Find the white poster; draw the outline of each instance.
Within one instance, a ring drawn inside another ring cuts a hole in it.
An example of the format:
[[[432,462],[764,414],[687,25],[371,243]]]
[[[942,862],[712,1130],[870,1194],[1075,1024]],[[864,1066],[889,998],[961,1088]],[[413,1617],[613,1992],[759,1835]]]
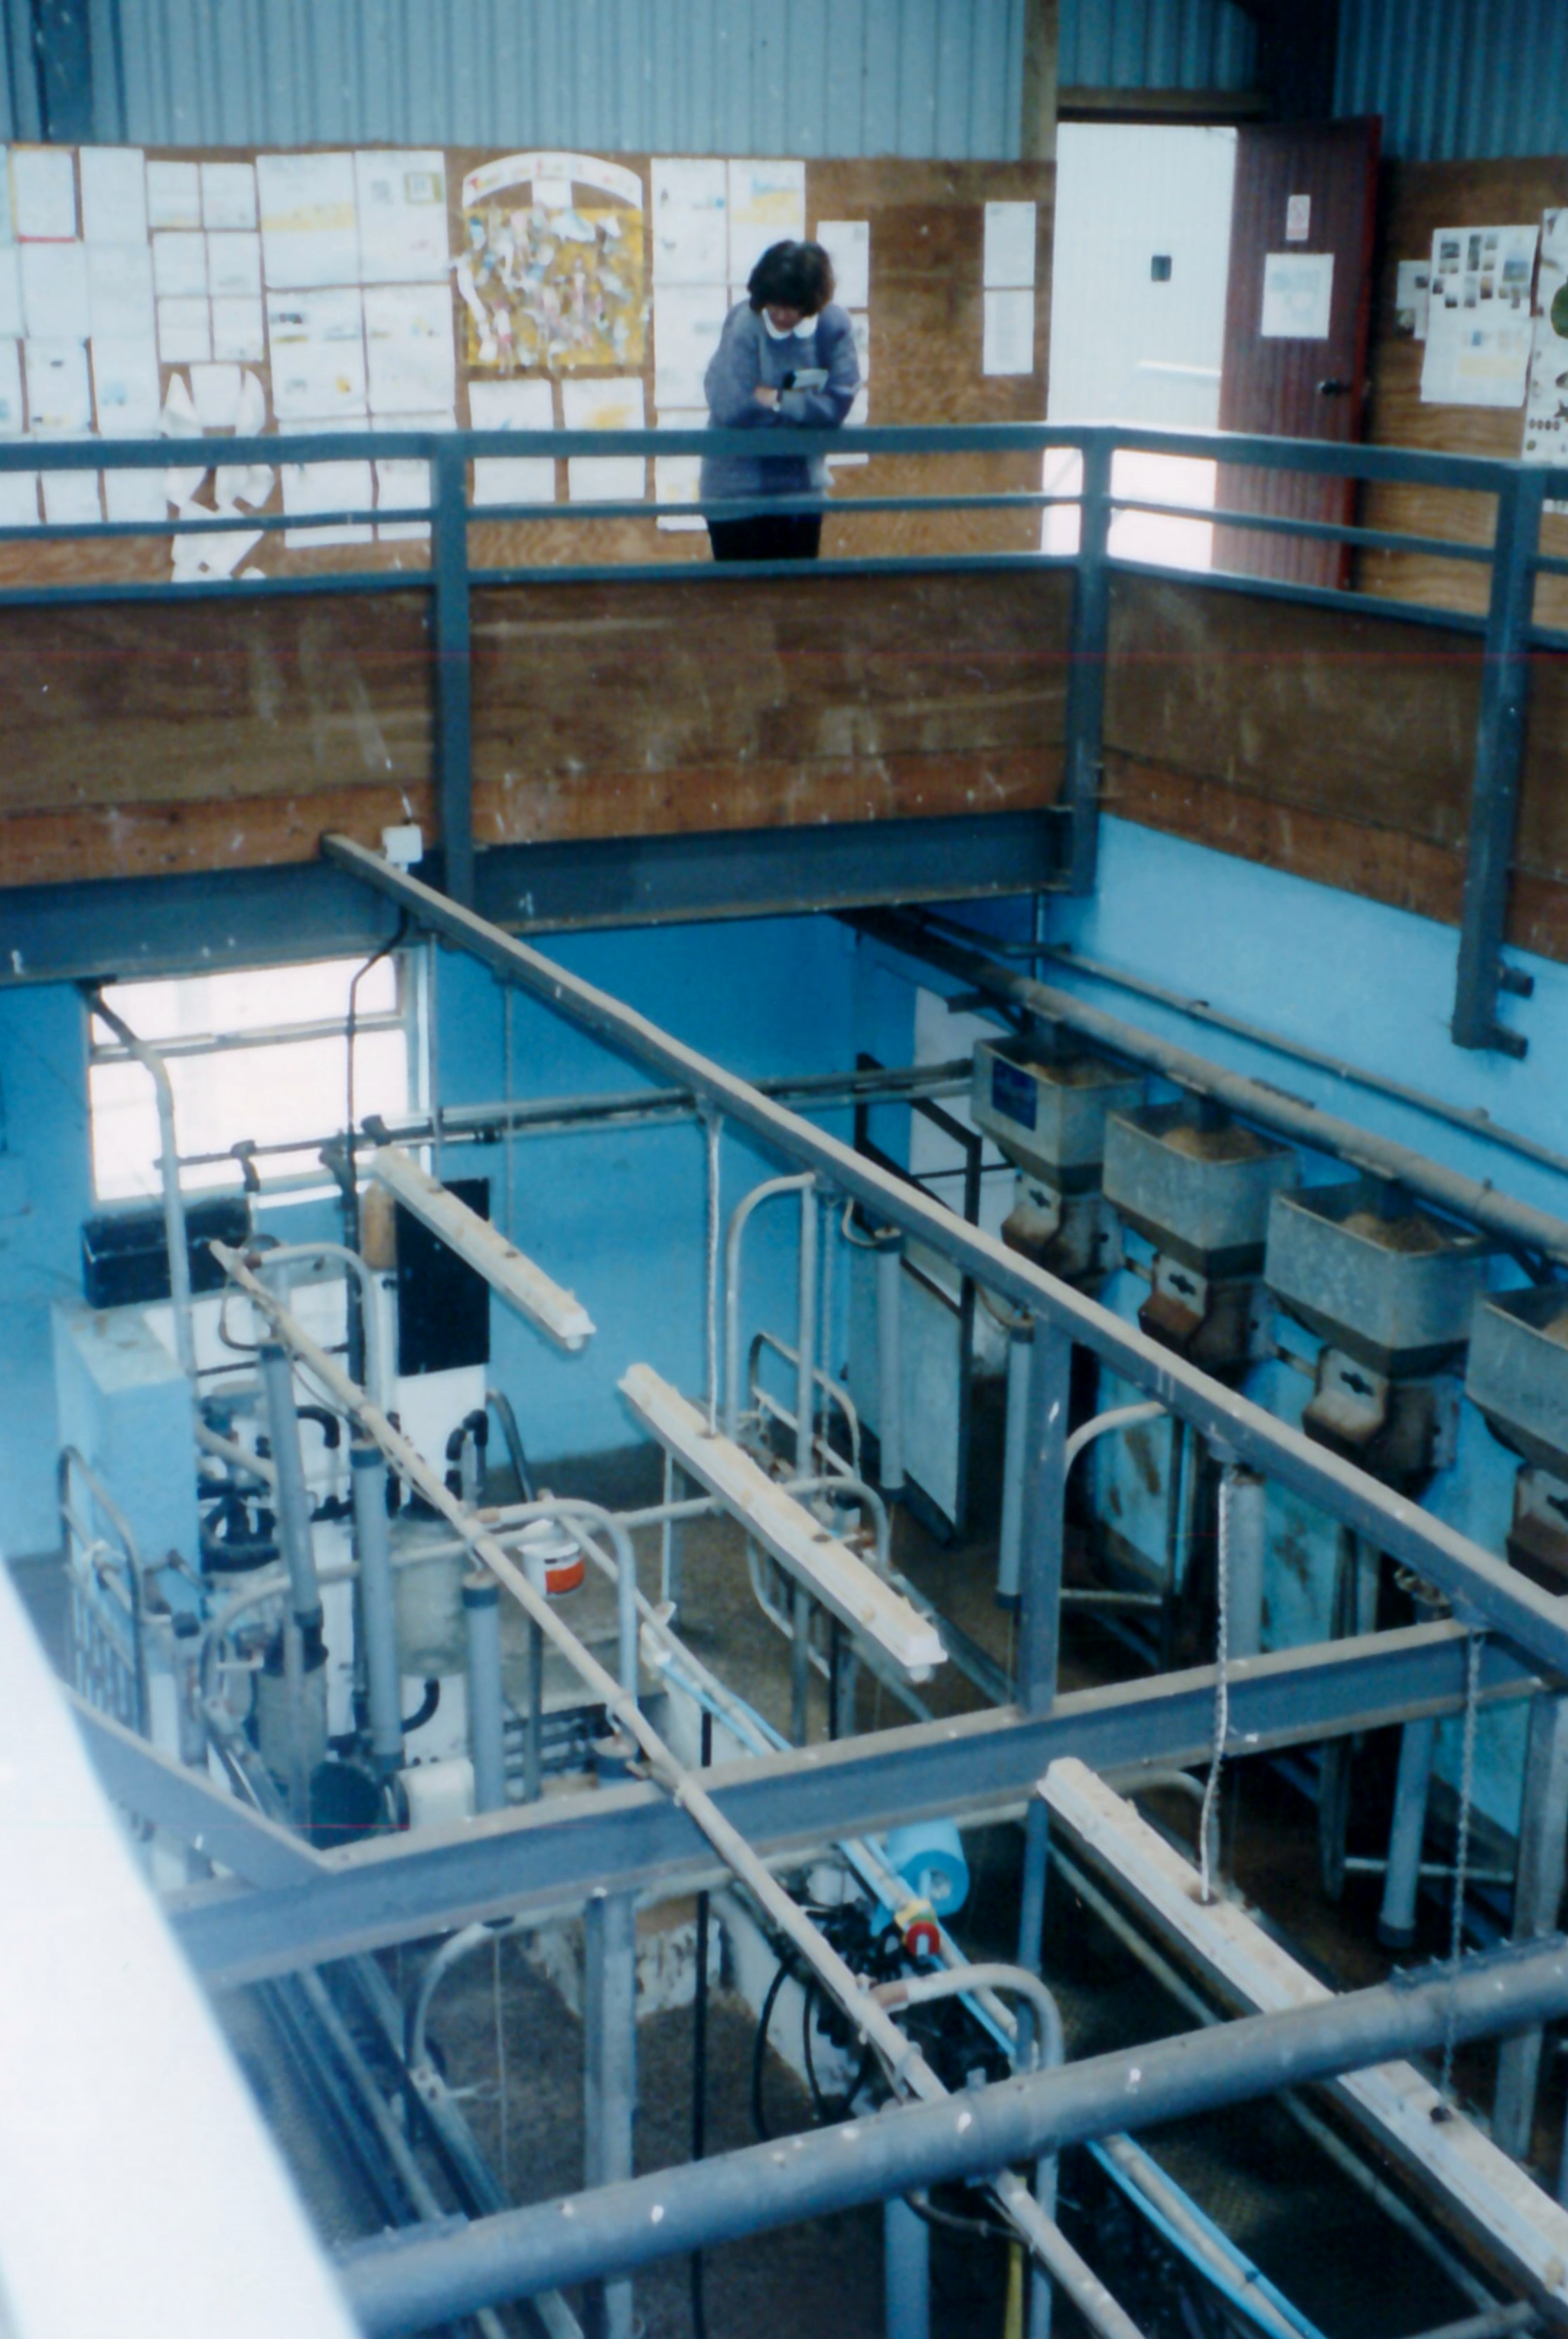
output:
[[[160,358],[164,364],[181,364],[211,358],[211,329],[207,301],[198,298],[160,298],[157,302],[157,336]]]
[[[0,245],[14,242],[15,235],[9,157],[9,148],[0,143]]]
[[[724,291],[718,288],[672,286],[656,290],[653,305],[656,405],[661,411],[670,408],[705,408],[705,372],[719,343],[727,313]]]
[[[554,427],[552,389],[547,380],[469,382],[470,427],[477,430],[551,430]],[[474,506],[553,503],[556,499],[556,461],[550,457],[498,458],[477,458],[474,467]]]
[[[15,339],[0,340],[0,437],[20,436],[24,427],[20,343]]]
[[[455,400],[455,348],[450,290],[444,281],[432,285],[387,285],[368,287],[363,295],[370,409],[375,415],[399,416],[447,410]]]
[[[191,369],[191,384],[193,406],[204,430],[234,430],[238,426],[242,374],[240,364],[232,362],[194,363]]]
[[[261,240],[258,232],[231,231],[208,233],[205,238],[207,287],[214,297],[259,299],[261,292]]]
[[[30,429],[35,435],[78,436],[92,429],[93,413],[86,347],[84,341],[27,340],[24,348]]]
[[[152,229],[199,230],[202,224],[200,170],[195,163],[152,161],[146,164],[145,185],[148,222]]]
[[[53,470],[38,474],[43,494],[44,520],[49,524],[58,526],[91,524],[103,520],[97,470]]]
[[[1395,326],[1395,337],[1424,342],[1427,339],[1430,280],[1430,264],[1425,261],[1402,261],[1397,263]]]
[[[1272,252],[1266,254],[1260,331],[1261,338],[1326,340],[1330,328],[1335,258],[1333,253]]]
[[[201,223],[206,230],[253,232],[258,226],[258,209],[254,166],[249,163],[203,162],[200,166]]]
[[[431,500],[430,466],[423,459],[395,458],[378,460],[374,466],[376,481],[376,508],[378,511],[428,510]],[[428,541],[431,531],[429,520],[389,520],[379,523],[376,533],[380,541]],[[406,428],[449,432],[456,428],[455,412],[444,412],[404,417]]]
[[[1533,225],[1439,230],[1434,237],[1430,278],[1428,329],[1421,382],[1423,401],[1507,409],[1524,404],[1530,366],[1532,296],[1539,230]]]
[[[73,150],[57,146],[11,147],[10,169],[15,232],[19,240],[69,242],[77,235],[76,202]]]
[[[28,337],[38,339],[86,339],[91,326],[85,247],[78,243],[54,244],[41,243],[21,246],[20,253],[24,312]]]
[[[269,288],[311,289],[355,283],[360,271],[353,155],[348,153],[261,154],[257,166],[265,280]]]
[[[152,336],[134,339],[94,337],[90,347],[99,433],[110,437],[157,436],[162,397],[157,350]]]
[[[864,310],[869,304],[870,225],[865,221],[823,221],[817,223],[815,239],[828,253],[835,281],[834,301],[847,310]]]
[[[0,245],[0,339],[18,339],[25,331],[22,300],[19,249],[13,245]]]
[[[1533,346],[1527,385],[1522,456],[1526,462],[1568,465],[1568,209],[1553,209],[1543,213],[1533,325]],[[1566,507],[1560,501],[1548,508],[1560,512]]]
[[[152,240],[154,289],[160,298],[203,298],[208,291],[206,240],[202,233],[176,231],[155,232]]]
[[[284,463],[280,467],[284,513],[296,517],[372,508],[375,491],[370,460],[347,457],[341,460],[305,465]],[[372,540],[373,527],[362,522],[347,522],[332,527],[286,528],[282,535],[287,549],[308,549],[340,544],[359,544]]]
[[[156,331],[152,258],[148,244],[138,247],[87,246],[86,251],[88,297],[92,334],[107,338],[152,340]]]
[[[1037,221],[1037,205],[1031,202],[988,202],[984,208],[983,285],[991,289],[1032,289],[1035,282]]]
[[[988,376],[1028,375],[1034,371],[1034,292],[1026,289],[987,290],[983,293],[982,371]]]
[[[260,298],[215,297],[211,303],[212,347],[213,360],[256,363],[263,362],[267,355],[263,307]]]
[[[0,472],[0,525],[10,527],[37,526],[39,518],[37,472]]]
[[[615,380],[568,380],[562,384],[564,426],[568,431],[641,429],[645,427],[644,385],[640,376]],[[572,458],[568,463],[568,497],[573,501],[641,501],[646,494],[646,464],[640,456],[622,456],[606,459]]]
[[[267,317],[274,410],[280,420],[303,421],[364,417],[368,409],[360,291],[348,288],[268,298]]]
[[[656,287],[671,285],[725,286],[728,271],[728,170],[723,159],[655,158],[651,163],[651,204],[649,226],[652,246],[652,278]]]
[[[729,275],[731,283],[745,286],[757,261],[767,248],[783,240],[804,240],[805,218],[805,165],[804,161],[732,160],[728,164]]]
[[[144,156],[141,149],[84,145],[79,150],[83,235],[89,244],[144,246],[148,230]]]
[[[701,455],[695,454],[655,457],[655,501],[663,505],[697,502],[700,496]],[[705,407],[697,409],[661,410],[656,420],[659,429],[703,429],[708,421]],[[697,514],[661,513],[656,525],[662,532],[703,532],[705,523]]]
[[[104,474],[105,517],[111,521],[127,523],[161,521],[167,517],[168,501],[163,475],[161,471],[139,469],[110,469]]]
[[[446,281],[449,263],[444,155],[438,150],[420,152],[358,152],[354,157],[360,260],[358,274],[365,283]]]

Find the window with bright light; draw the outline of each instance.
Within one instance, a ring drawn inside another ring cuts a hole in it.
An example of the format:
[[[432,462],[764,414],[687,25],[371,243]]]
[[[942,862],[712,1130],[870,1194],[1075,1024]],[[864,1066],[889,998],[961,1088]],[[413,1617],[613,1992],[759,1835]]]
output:
[[[350,1124],[349,1043],[350,987],[364,962],[358,959],[106,985],[104,1002],[166,1061],[173,1092],[182,1185],[188,1189],[237,1188],[242,1180],[235,1144],[252,1142],[257,1170],[267,1183],[321,1176],[319,1147]],[[153,1198],[161,1192],[159,1126],[153,1079],[96,1015],[91,1024],[89,1100],[94,1191],[101,1201]],[[372,1112],[392,1118],[408,1111],[416,1089],[412,973],[391,955],[372,964],[359,982],[354,1002],[352,1120]]]

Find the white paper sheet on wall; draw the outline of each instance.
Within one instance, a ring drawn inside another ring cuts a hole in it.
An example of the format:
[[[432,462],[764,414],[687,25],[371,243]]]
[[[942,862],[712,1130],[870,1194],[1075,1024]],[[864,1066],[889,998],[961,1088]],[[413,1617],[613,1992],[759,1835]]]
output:
[[[83,233],[87,243],[113,246],[144,246],[148,232],[144,155],[140,148],[84,145],[78,150]]]
[[[1034,295],[1031,290],[1002,289],[983,291],[982,370],[988,376],[1027,375],[1034,371]]]
[[[470,427],[485,430],[549,430],[555,427],[552,387],[547,380],[468,383]],[[556,459],[547,457],[506,458],[487,457],[475,460],[474,505],[542,504],[557,501]]]
[[[86,253],[88,298],[92,334],[109,338],[153,340],[156,325],[151,249],[145,243],[139,247],[87,246]]]
[[[36,472],[0,472],[0,526],[23,527],[37,525],[40,518]]]
[[[1287,252],[1266,253],[1259,333],[1261,338],[1316,340],[1326,339],[1330,329],[1335,257],[1334,253],[1313,254]]]
[[[85,341],[29,340],[24,346],[29,426],[34,435],[78,436],[90,432],[94,418]]]
[[[1568,209],[1548,209],[1543,216],[1522,448],[1524,461],[1568,465]],[[1559,499],[1547,507],[1560,515],[1568,506]]]
[[[762,253],[779,240],[804,238],[805,217],[805,164],[798,160],[733,160],[728,163],[729,275],[732,284],[745,285]]]
[[[814,239],[828,252],[835,280],[834,301],[847,310],[863,310],[869,304],[870,224],[865,221],[823,221],[817,223]]]
[[[728,173],[725,162],[715,158],[656,158],[652,160],[649,228],[652,250],[652,276],[655,286],[703,285],[724,287],[728,276]]]
[[[568,380],[562,384],[563,420],[567,430],[639,429],[645,427],[644,383],[639,376],[613,380]],[[573,501],[638,501],[646,494],[646,465],[643,458],[622,456],[606,459],[573,457],[568,462],[568,497]]]
[[[301,518],[319,513],[373,508],[374,488],[370,461],[346,455],[343,459],[308,465],[283,463],[281,468],[282,501],[285,514]],[[366,523],[351,522],[318,528],[286,528],[283,532],[285,547],[294,549],[371,541],[373,528]],[[311,422],[311,430],[339,426]]]
[[[702,408],[705,413],[705,374],[722,334],[727,311],[723,289],[671,285],[656,291],[653,304],[656,405],[661,411],[667,408]]]
[[[450,291],[445,281],[433,285],[388,285],[367,287],[363,297],[370,404],[374,414],[392,416],[445,410],[455,399],[455,349]]]
[[[19,248],[13,245],[0,245],[0,338],[17,339],[25,331],[22,300]]]
[[[1033,289],[1036,279],[1037,205],[1031,202],[988,202],[984,207],[983,253],[983,287],[990,289]]]
[[[655,498],[659,505],[696,502],[700,494],[701,455],[656,456],[655,459]],[[706,408],[660,410],[656,426],[661,429],[703,429],[707,424]],[[660,531],[702,533],[706,524],[699,515],[661,514],[656,524]]]
[[[16,339],[0,339],[0,436],[14,437],[22,434],[25,418],[22,390],[21,346]]]
[[[158,433],[162,397],[157,350],[152,337],[132,339],[94,337],[90,347],[98,429],[101,435],[121,437],[153,436]]]
[[[255,231],[259,220],[254,167],[249,163],[203,162],[200,166],[201,223],[209,230],[230,231]]]
[[[1539,230],[1535,225],[1439,230],[1434,237],[1426,341],[1422,377],[1423,401],[1508,409],[1524,404],[1530,368],[1532,294]]]
[[[430,466],[423,459],[400,458],[378,460],[375,466],[377,511],[391,511],[429,508],[431,498]],[[431,528],[429,520],[393,520],[378,523],[377,537],[381,542],[428,542]],[[408,428],[449,431],[456,429],[456,414],[450,411],[402,417]]]
[[[10,244],[15,239],[9,154],[9,147],[0,143],[0,244]]]
[[[360,260],[357,273],[364,283],[445,281],[449,262],[444,154],[439,150],[399,152],[356,152],[354,164]]]
[[[104,476],[104,513],[107,519],[118,522],[160,521],[167,518],[168,501],[163,475],[160,470],[107,470]]]
[[[202,226],[200,171],[196,163],[150,161],[146,166],[145,183],[148,220],[151,229],[197,230]]]
[[[360,272],[353,155],[348,153],[293,153],[259,155],[257,172],[265,279],[268,288],[314,289],[354,283]]]
[[[280,420],[331,420],[366,415],[367,384],[362,332],[361,295],[356,287],[269,297],[267,319],[274,410]]]
[[[157,303],[157,336],[160,359],[165,365],[208,360],[211,355],[211,331],[208,303],[204,299],[188,298],[158,299]]]
[[[152,241],[154,287],[159,297],[182,298],[204,297],[208,291],[206,239],[202,233],[163,230],[153,234]]]
[[[42,491],[45,523],[57,526],[100,522],[103,517],[100,496],[100,474],[94,470],[42,471],[38,476]]]
[[[260,298],[214,298],[211,304],[212,356],[214,360],[260,363],[266,359],[266,341],[263,308]]]
[[[1430,277],[1430,263],[1424,261],[1399,261],[1396,271],[1395,330],[1396,337],[1424,342],[1427,338]]]
[[[193,405],[204,430],[234,430],[238,424],[242,372],[238,363],[212,362],[193,364],[191,370],[191,383]]]
[[[261,240],[256,232],[228,231],[206,234],[206,287],[214,297],[259,299],[261,291]]]
[[[28,337],[39,339],[86,339],[91,324],[85,247],[78,243],[22,245],[20,252],[24,313]]]
[[[56,146],[11,147],[10,166],[15,232],[19,240],[69,242],[78,233],[73,150]]]

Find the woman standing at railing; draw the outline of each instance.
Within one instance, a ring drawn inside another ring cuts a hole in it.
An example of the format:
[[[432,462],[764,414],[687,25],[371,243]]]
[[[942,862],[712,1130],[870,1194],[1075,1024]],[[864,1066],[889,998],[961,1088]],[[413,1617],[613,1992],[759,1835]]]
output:
[[[705,378],[711,428],[766,432],[781,427],[836,429],[846,418],[859,385],[859,368],[849,316],[833,300],[834,282],[829,254],[816,243],[785,241],[768,248],[751,272],[747,300],[732,309]],[[700,478],[703,499],[804,497],[825,491],[827,479],[824,457],[769,456],[758,453],[705,457]],[[781,512],[707,522],[715,560],[804,559],[817,556],[821,515]]]

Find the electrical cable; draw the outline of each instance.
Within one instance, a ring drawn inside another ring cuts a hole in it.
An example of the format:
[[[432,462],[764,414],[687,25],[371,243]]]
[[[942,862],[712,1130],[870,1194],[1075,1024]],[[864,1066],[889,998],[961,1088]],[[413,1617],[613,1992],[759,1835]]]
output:
[[[721,1219],[721,1148],[723,1116],[708,1109],[704,1112],[706,1170],[705,1284],[705,1374],[708,1436],[716,1436],[718,1425],[718,1300]]]
[[[786,1980],[791,1978],[791,1965],[785,1959],[781,1959],[764,2000],[754,2042],[751,2077],[751,2108],[754,2126],[760,2141],[772,2141],[772,2133],[766,2124],[763,2100],[764,2061],[771,2022],[777,1999]]]

